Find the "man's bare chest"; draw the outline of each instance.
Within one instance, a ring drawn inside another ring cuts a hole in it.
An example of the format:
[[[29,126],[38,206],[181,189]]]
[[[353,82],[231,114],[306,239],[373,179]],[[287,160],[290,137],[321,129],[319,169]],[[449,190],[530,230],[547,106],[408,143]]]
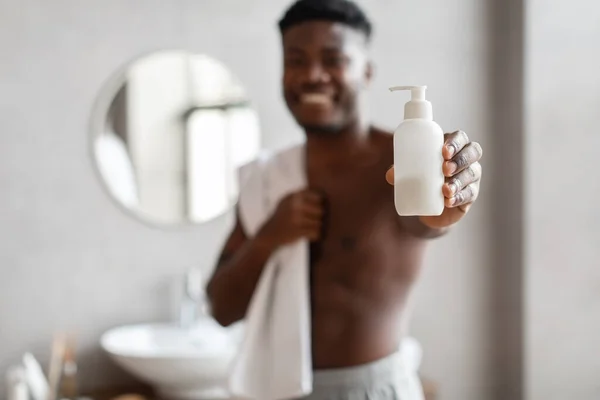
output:
[[[321,191],[325,197],[325,212],[323,218],[323,230],[321,240],[312,244],[310,249],[313,280],[313,284],[333,290],[351,290],[353,294],[360,293],[373,297],[372,289],[392,288],[413,280],[419,265],[423,248],[422,243],[409,235],[403,230],[395,210],[393,188],[385,180],[386,165],[380,165],[369,169],[349,171],[346,176],[333,179],[335,174],[319,176],[311,181],[311,187]]]
[[[318,247],[321,256],[348,257],[364,255],[365,250],[372,251],[388,242],[398,229],[397,217],[394,210],[393,197],[393,188],[384,181],[385,167],[374,167],[369,169],[349,171],[345,174],[324,174],[312,180],[309,186],[322,192],[325,199],[324,204],[323,227],[321,241],[313,247]]]

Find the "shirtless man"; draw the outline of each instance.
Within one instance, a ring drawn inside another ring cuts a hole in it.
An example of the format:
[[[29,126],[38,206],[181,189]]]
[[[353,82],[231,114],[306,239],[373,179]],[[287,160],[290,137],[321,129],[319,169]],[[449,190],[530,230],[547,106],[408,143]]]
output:
[[[221,258],[207,289],[215,319],[225,326],[244,318],[247,308],[264,265],[272,253],[279,247],[303,237],[311,240],[312,351],[314,372],[314,392],[310,399],[348,398],[348,393],[363,393],[364,398],[383,399],[399,398],[391,378],[376,379],[368,369],[379,363],[378,372],[390,356],[397,353],[402,335],[400,323],[409,293],[420,271],[423,256],[430,239],[443,235],[449,228],[463,218],[476,198],[479,191],[481,147],[461,131],[446,135],[443,171],[447,178],[443,190],[446,206],[441,216],[402,218],[396,214],[393,199],[393,135],[372,126],[366,107],[366,91],[372,76],[372,65],[367,54],[372,26],[358,6],[345,0],[300,0],[290,7],[279,24],[282,38],[284,60],[283,91],[287,106],[306,135],[306,147],[308,188],[283,198],[270,218],[254,237],[247,237],[239,221],[225,244]],[[356,387],[347,386],[324,390],[319,389],[319,370],[337,371],[342,376],[353,371]],[[368,382],[359,382],[361,369]],[[394,368],[390,361],[382,370]]]

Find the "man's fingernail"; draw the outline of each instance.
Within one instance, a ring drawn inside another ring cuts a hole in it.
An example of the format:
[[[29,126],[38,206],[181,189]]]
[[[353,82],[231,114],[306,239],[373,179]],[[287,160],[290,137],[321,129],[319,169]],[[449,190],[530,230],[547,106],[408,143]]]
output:
[[[451,174],[453,174],[457,169],[458,168],[456,163],[454,162],[448,162],[448,167],[450,175]]]
[[[454,145],[450,144],[449,144],[445,147],[447,147],[449,155],[452,156],[453,156],[455,152],[455,148]]]
[[[455,183],[451,183],[447,186],[449,186],[450,192],[453,196],[456,193],[457,189],[457,185]]]
[[[457,199],[456,197],[452,197],[451,199],[450,197],[450,205],[453,206],[457,203]]]

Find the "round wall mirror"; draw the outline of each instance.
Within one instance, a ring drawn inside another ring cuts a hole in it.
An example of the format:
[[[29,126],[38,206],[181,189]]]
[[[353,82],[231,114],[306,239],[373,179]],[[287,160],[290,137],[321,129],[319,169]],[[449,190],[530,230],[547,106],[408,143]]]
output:
[[[137,59],[108,82],[94,112],[92,128],[93,155],[100,177],[111,196],[128,211],[147,222],[158,224],[202,223],[213,219],[230,210],[237,198],[238,192],[236,171],[240,166],[256,157],[260,149],[260,132],[257,114],[250,104],[243,86],[222,63],[208,56],[179,51],[162,51]]]

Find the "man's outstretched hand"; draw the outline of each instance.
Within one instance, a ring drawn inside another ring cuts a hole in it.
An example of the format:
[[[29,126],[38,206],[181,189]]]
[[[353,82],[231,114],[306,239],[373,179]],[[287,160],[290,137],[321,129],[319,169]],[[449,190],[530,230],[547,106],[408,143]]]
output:
[[[445,141],[442,153],[444,158],[443,171],[446,181],[442,189],[445,199],[445,207],[443,213],[438,216],[423,216],[419,217],[422,223],[433,229],[439,229],[448,227],[454,224],[464,217],[478,196],[480,183],[482,175],[482,168],[479,162],[482,156],[482,147],[476,142],[471,142],[465,132],[459,131],[449,134],[445,134]],[[394,185],[394,170],[392,166],[386,173],[386,179],[389,184]]]

